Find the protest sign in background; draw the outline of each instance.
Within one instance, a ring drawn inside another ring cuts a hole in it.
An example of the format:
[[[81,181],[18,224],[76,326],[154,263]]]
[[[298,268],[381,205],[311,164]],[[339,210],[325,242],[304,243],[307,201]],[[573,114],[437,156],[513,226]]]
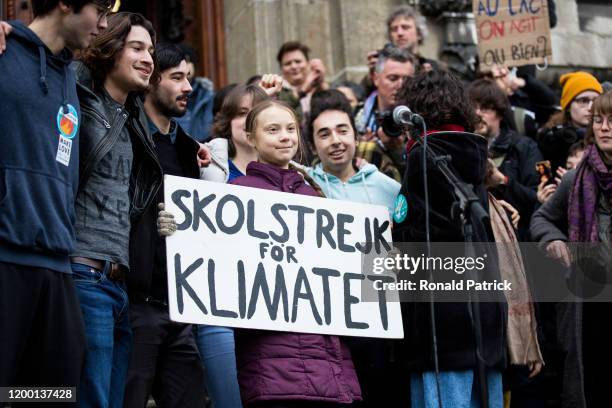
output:
[[[532,64],[540,64],[552,56],[552,50],[547,0],[473,0],[473,11],[475,16],[478,41],[479,56],[481,67],[485,69],[496,64],[506,66],[518,66]]]
[[[386,292],[382,291],[377,301],[361,302],[362,284],[381,277],[370,271],[362,271],[361,255],[384,255],[392,247],[388,211],[384,206],[368,205],[176,177],[165,176],[165,208],[176,216],[178,231],[166,239],[170,317],[174,321],[244,328],[355,336],[401,338],[403,334],[400,309],[396,293],[391,292],[392,299],[385,299]]]

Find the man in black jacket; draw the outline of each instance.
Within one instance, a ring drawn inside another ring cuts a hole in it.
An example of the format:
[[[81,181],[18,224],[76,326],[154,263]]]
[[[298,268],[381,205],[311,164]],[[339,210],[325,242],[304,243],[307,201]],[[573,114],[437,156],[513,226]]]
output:
[[[518,210],[521,217],[519,222],[518,235],[520,240],[528,240],[529,223],[537,202],[537,188],[540,181],[535,164],[543,159],[535,141],[510,129],[504,118],[510,107],[507,97],[491,79],[480,79],[471,84],[469,90],[470,98],[482,120],[482,132],[488,140],[489,155],[494,163],[490,187],[493,194],[498,198],[506,201]]]
[[[131,266],[128,282],[130,297],[130,317],[133,334],[133,343],[125,395],[125,407],[145,407],[151,392],[158,405],[166,407],[204,407],[204,373],[190,324],[172,322],[169,318],[165,239],[158,235],[156,226],[157,204],[163,202],[163,188],[159,188],[155,200],[147,203],[141,218],[132,225],[130,240]],[[189,71],[184,52],[174,44],[159,44],[155,51],[157,60],[156,79],[147,92],[144,106],[148,121],[148,128],[155,147],[155,154],[161,165],[164,174],[199,179],[199,166],[197,161],[198,143],[188,136],[173,118],[183,115],[186,111],[188,97],[192,89],[188,80]]]

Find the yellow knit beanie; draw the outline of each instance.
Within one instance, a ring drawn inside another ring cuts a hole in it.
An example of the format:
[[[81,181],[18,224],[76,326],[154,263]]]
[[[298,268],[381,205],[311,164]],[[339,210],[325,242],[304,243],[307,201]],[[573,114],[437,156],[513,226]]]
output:
[[[562,87],[561,106],[564,111],[576,96],[583,92],[590,90],[600,93],[603,93],[603,89],[597,78],[586,72],[579,71],[566,74],[560,77],[560,83]]]

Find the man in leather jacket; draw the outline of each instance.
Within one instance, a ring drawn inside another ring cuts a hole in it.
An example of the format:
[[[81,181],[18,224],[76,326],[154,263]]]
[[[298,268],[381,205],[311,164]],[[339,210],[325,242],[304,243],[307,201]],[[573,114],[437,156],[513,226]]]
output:
[[[87,342],[86,360],[79,389],[79,404],[83,407],[122,407],[124,390],[132,341],[128,312],[128,299],[125,278],[129,268],[129,237],[131,226],[142,214],[147,205],[151,203],[160,187],[162,172],[149,135],[142,102],[135,93],[146,90],[154,70],[153,49],[155,41],[155,33],[150,22],[140,15],[133,13],[118,13],[108,18],[108,28],[84,51],[76,68],[78,85],[77,89],[83,117],[80,133],[80,174],[77,198],[75,203],[76,219],[76,249],[72,256],[72,270],[85,322]]]

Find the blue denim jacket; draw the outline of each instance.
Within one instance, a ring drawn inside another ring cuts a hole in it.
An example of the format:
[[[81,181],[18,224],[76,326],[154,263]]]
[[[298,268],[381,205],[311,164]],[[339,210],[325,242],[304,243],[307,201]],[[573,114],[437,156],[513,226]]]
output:
[[[203,142],[209,139],[211,134],[211,129],[213,122],[213,101],[214,97],[213,84],[209,79],[201,77],[196,77],[193,83],[193,89],[188,101],[187,112],[183,117],[175,119],[181,126],[191,137],[199,142]]]

